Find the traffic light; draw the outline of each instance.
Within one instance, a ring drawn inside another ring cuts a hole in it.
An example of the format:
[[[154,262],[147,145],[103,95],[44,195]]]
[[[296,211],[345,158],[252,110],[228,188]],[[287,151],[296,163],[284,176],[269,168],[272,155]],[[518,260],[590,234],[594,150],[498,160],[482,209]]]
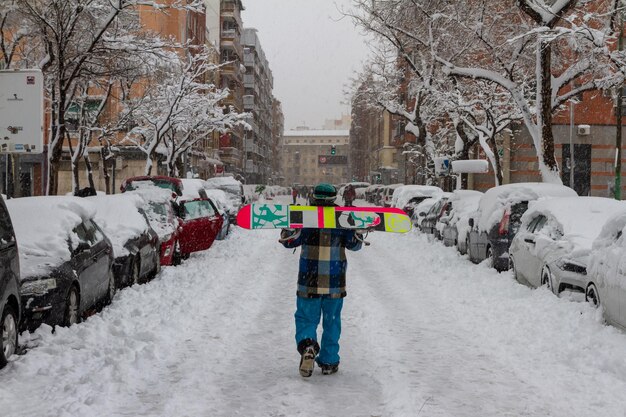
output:
[[[330,154],[332,155],[336,155],[336,147],[335,145],[331,145],[331,149]]]

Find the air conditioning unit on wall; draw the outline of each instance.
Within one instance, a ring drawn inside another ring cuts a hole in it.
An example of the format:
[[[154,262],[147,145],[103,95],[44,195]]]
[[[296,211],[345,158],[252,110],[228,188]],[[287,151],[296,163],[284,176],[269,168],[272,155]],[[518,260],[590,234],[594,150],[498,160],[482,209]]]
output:
[[[590,135],[591,131],[591,126],[587,125],[579,125],[577,129],[577,134],[581,136],[585,136]]]

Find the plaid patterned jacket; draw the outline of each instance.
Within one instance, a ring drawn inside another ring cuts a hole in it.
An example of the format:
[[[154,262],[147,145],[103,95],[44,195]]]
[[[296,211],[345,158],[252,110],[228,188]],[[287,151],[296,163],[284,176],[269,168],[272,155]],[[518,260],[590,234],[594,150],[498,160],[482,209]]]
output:
[[[287,248],[294,248],[302,245],[299,268],[297,296],[307,298],[327,297],[332,298],[342,298],[346,296],[346,276],[347,262],[345,254],[345,249],[356,251],[361,249],[362,243],[355,238],[355,232],[351,230],[339,229],[305,229],[301,230],[300,236],[294,239],[281,242]]]

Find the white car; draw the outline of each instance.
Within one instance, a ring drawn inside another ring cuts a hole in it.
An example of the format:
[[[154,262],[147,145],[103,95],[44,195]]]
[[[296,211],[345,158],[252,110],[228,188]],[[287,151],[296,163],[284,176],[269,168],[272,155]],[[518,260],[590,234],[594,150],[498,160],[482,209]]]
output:
[[[626,207],[620,213],[614,216],[607,221],[593,244],[587,269],[587,279],[585,289],[585,297],[587,301],[596,306],[602,307],[605,320],[609,323],[626,330]]]
[[[409,216],[413,216],[413,211],[416,205],[420,203],[425,199],[434,197],[443,194],[443,190],[440,188],[435,186],[417,185],[403,185],[395,189],[392,197],[391,206],[404,210]]]
[[[607,198],[595,197],[570,197],[548,199],[531,203],[529,208],[523,216],[521,226],[512,241],[509,253],[510,266],[516,279],[532,287],[546,285],[557,295],[564,290],[583,292],[587,284],[587,267],[592,245],[607,220],[612,216],[623,211],[626,207],[626,203]]]

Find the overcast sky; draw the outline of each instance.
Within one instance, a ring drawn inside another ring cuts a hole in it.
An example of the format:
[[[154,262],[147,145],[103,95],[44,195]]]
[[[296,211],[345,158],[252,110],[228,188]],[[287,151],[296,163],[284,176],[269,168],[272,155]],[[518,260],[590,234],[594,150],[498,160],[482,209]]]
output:
[[[243,0],[245,10],[242,15],[245,27],[253,27],[257,29],[261,44],[267,57],[274,76],[274,94],[282,103],[285,116],[285,130],[304,124],[312,128],[321,128],[326,119],[339,119],[342,113],[349,114],[349,105],[343,104],[345,86],[354,72],[359,70],[368,53],[366,39],[349,18],[343,18],[337,8],[347,8],[351,6],[351,0]]]

